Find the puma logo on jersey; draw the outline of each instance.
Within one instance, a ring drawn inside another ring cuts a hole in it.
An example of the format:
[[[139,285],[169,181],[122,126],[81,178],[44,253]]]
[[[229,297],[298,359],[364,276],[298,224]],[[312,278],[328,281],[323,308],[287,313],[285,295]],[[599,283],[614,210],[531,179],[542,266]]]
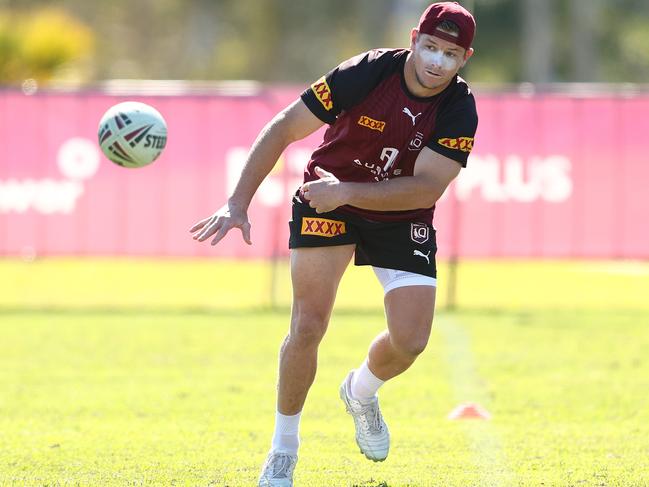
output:
[[[427,254],[425,254],[418,250],[414,250],[413,255],[414,256],[419,256],[425,258],[428,264],[430,264],[429,256],[431,252],[430,250]]]
[[[416,116],[417,118],[420,114],[421,116],[421,112],[417,113],[419,114],[413,115],[412,112],[406,107],[404,107],[402,112],[409,116],[411,118],[413,125],[414,126],[416,122]]]

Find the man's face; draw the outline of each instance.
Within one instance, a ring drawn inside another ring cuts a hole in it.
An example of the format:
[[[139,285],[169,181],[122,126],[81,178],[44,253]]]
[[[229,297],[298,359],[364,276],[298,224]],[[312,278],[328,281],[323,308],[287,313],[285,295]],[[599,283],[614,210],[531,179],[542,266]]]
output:
[[[415,72],[418,83],[424,88],[433,90],[446,85],[466,62],[473,53],[473,49],[467,50],[451,42],[432,35],[418,33],[415,28],[411,36],[411,49],[413,53],[415,64]]]

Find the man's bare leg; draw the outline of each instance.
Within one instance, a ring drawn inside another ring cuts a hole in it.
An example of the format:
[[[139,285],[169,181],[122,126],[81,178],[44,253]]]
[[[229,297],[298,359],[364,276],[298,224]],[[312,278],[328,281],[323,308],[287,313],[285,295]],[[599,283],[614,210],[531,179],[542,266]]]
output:
[[[299,427],[301,412],[309,389],[314,380],[317,366],[317,355],[318,347],[326,331],[340,280],[355,250],[355,245],[295,249],[291,250],[291,271],[293,291],[293,305],[289,332],[282,345],[280,355],[276,419],[271,449],[260,474],[259,486],[282,485],[292,485],[293,471],[296,465],[299,445]]]
[[[293,291],[293,300],[290,330],[282,345],[280,353],[279,381],[277,407],[280,414],[293,415],[301,411],[309,389],[315,377],[318,347],[326,331],[340,280],[354,252],[355,244],[342,246],[292,249],[291,254],[291,271]]]
[[[402,373],[410,367],[427,345],[431,330],[434,311],[436,287],[430,286],[408,286],[395,289],[387,293],[384,300],[387,320],[388,330],[377,336],[370,347],[368,357],[368,367],[375,376],[382,381],[386,381]]]
[[[390,445],[390,437],[387,425],[383,419],[380,411],[376,392],[385,381],[405,371],[425,348],[430,334],[434,306],[435,286],[407,286],[390,290],[385,297],[385,306],[388,325],[388,330],[377,337],[371,345],[367,360],[357,369],[349,373],[340,388],[340,395],[348,411],[353,417],[356,430],[356,441],[362,453],[369,459],[375,461],[383,461],[388,456]]]

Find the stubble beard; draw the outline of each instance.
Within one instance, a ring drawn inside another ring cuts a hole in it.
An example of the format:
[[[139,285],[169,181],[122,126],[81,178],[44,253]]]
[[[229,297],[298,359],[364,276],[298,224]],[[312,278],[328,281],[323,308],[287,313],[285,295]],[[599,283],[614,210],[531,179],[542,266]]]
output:
[[[433,82],[432,81],[430,85],[427,85],[422,79],[419,74],[416,68],[415,71],[415,77],[417,81],[418,84],[422,87],[428,90],[438,90],[448,84],[449,80],[445,80],[437,83]]]

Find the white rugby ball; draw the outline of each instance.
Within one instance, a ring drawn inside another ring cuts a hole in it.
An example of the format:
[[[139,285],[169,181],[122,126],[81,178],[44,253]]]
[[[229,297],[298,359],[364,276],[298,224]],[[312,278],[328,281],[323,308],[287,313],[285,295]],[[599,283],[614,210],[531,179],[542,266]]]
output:
[[[98,135],[99,146],[108,159],[118,165],[129,168],[137,168],[145,166],[153,162],[159,157],[166,145],[167,139],[167,125],[162,115],[153,107],[144,103],[132,101],[127,101],[115,105],[108,109],[102,117],[99,124]]]

